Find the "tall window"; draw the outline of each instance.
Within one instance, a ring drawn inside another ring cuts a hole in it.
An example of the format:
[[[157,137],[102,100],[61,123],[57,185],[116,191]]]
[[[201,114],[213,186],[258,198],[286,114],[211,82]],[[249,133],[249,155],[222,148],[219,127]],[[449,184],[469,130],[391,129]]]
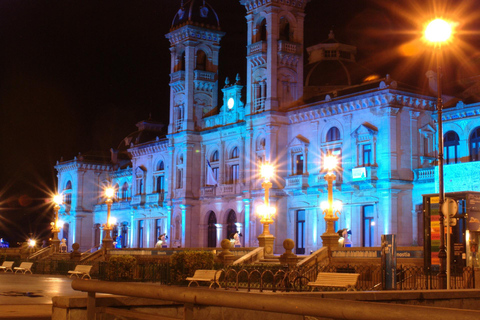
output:
[[[299,154],[295,155],[295,174],[298,175],[303,175],[304,161],[304,155],[302,154]]]
[[[331,142],[340,140],[340,132],[338,128],[336,127],[331,127],[327,133],[326,138],[326,142]]]
[[[196,68],[196,70],[206,70],[206,66],[207,58],[205,52],[201,50],[200,49],[197,53]]]
[[[234,147],[231,153],[231,159],[233,159],[238,158],[238,147]]]
[[[227,235],[226,235],[228,239],[236,232],[237,232],[237,229],[236,224],[237,220],[235,211],[231,210],[230,211],[227,218]]]
[[[281,17],[280,20],[280,26],[279,35],[279,39],[282,40],[290,41],[290,25],[288,21],[285,17]]]
[[[158,240],[158,239],[162,233],[162,220],[160,219],[156,219],[155,222],[155,230],[156,240]]]
[[[139,220],[138,223],[138,246],[139,248],[143,248],[144,246],[143,237],[144,239],[144,220]]]
[[[69,180],[66,184],[65,188],[63,192],[64,196],[64,204],[69,205],[71,205],[72,199],[72,182]]]
[[[470,160],[473,161],[479,161],[480,159],[480,127],[476,127],[470,136]]]
[[[179,189],[183,188],[183,169],[177,169],[177,189]]]
[[[266,20],[264,19],[260,22],[259,29],[257,33],[257,41],[266,41],[267,39],[267,31]]]
[[[363,228],[363,239],[362,243],[364,247],[373,247],[374,245],[374,229],[375,225],[374,218],[373,205],[364,205],[366,206],[362,206]]]
[[[372,163],[372,148],[371,144],[366,144],[362,145],[362,152],[363,166],[370,166]]]
[[[231,166],[231,175],[230,179],[232,184],[234,184],[238,183],[239,179],[239,165],[237,164]]]
[[[445,164],[456,163],[458,162],[458,150],[457,150],[459,143],[459,138],[457,133],[453,131],[448,131],[444,136],[444,148],[445,160]]]
[[[219,153],[220,152],[216,151],[212,154],[210,164],[211,165],[214,177],[217,182],[220,180],[218,180],[219,174]]]
[[[162,175],[158,175],[156,179],[156,191],[159,193],[163,193],[164,191],[164,176]]]
[[[305,210],[297,210],[296,213],[296,253],[299,254],[305,254]]]
[[[127,182],[125,182],[122,187],[122,199],[125,200],[129,198],[129,187]]]
[[[121,225],[121,241],[120,239],[121,247],[123,248],[127,248],[128,246],[128,224],[127,222],[123,222]]]
[[[217,221],[215,213],[212,210],[209,215],[208,222],[208,241],[207,246],[210,247],[216,247],[217,237],[216,235],[217,231],[216,225]]]

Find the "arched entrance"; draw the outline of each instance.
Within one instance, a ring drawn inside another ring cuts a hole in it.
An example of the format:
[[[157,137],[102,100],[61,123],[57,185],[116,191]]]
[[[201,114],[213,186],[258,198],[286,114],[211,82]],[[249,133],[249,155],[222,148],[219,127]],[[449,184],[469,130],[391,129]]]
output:
[[[209,247],[216,247],[217,238],[216,236],[217,230],[216,225],[217,221],[215,213],[212,210],[209,215],[208,222],[208,231],[207,240],[208,238],[207,245]]]
[[[227,239],[230,239],[237,230],[237,228],[236,224],[237,220],[235,211],[231,210],[230,210],[227,217],[227,235],[226,233]]]

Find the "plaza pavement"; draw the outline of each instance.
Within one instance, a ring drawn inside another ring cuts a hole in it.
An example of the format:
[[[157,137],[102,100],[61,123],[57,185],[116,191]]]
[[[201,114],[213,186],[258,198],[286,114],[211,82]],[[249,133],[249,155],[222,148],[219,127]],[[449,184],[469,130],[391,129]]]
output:
[[[32,320],[47,319],[51,319],[52,311],[52,297],[57,296],[78,296],[83,294],[70,288],[72,280],[66,276],[54,275],[25,274],[17,273],[18,274],[0,272],[0,319],[24,320],[28,319]]]

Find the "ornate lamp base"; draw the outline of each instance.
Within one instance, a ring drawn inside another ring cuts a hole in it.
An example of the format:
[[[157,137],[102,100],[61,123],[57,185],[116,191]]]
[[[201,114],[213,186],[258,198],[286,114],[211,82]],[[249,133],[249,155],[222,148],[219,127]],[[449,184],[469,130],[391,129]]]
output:
[[[265,235],[261,234],[263,235],[258,236],[259,246],[264,248],[264,256],[271,256],[273,255],[274,247],[274,243],[275,237],[272,235],[271,234]]]
[[[325,233],[321,236],[323,243],[323,247],[327,247],[331,249],[336,248],[337,248],[339,244],[338,245],[339,235],[336,233]]]

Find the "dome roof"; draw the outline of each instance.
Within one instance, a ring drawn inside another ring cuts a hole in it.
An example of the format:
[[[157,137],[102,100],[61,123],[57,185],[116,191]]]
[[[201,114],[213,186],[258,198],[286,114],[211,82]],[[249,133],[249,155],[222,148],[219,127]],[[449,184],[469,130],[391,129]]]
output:
[[[374,73],[370,70],[353,61],[339,60],[323,60],[307,65],[305,69],[306,78],[305,85],[308,86],[335,87],[341,87],[355,85],[359,84],[369,79]]]
[[[165,125],[161,123],[150,120],[145,120],[137,123],[136,125],[138,129],[137,131],[131,133],[122,140],[117,148],[120,152],[125,151],[129,148],[134,145],[142,144],[148,142],[154,141],[161,137],[162,139],[165,135]]]
[[[189,0],[184,5],[182,0],[182,5],[176,14],[172,22],[172,29],[175,29],[185,24],[190,24],[213,28],[220,29],[219,20],[217,14],[214,10],[211,5],[204,0]]]

